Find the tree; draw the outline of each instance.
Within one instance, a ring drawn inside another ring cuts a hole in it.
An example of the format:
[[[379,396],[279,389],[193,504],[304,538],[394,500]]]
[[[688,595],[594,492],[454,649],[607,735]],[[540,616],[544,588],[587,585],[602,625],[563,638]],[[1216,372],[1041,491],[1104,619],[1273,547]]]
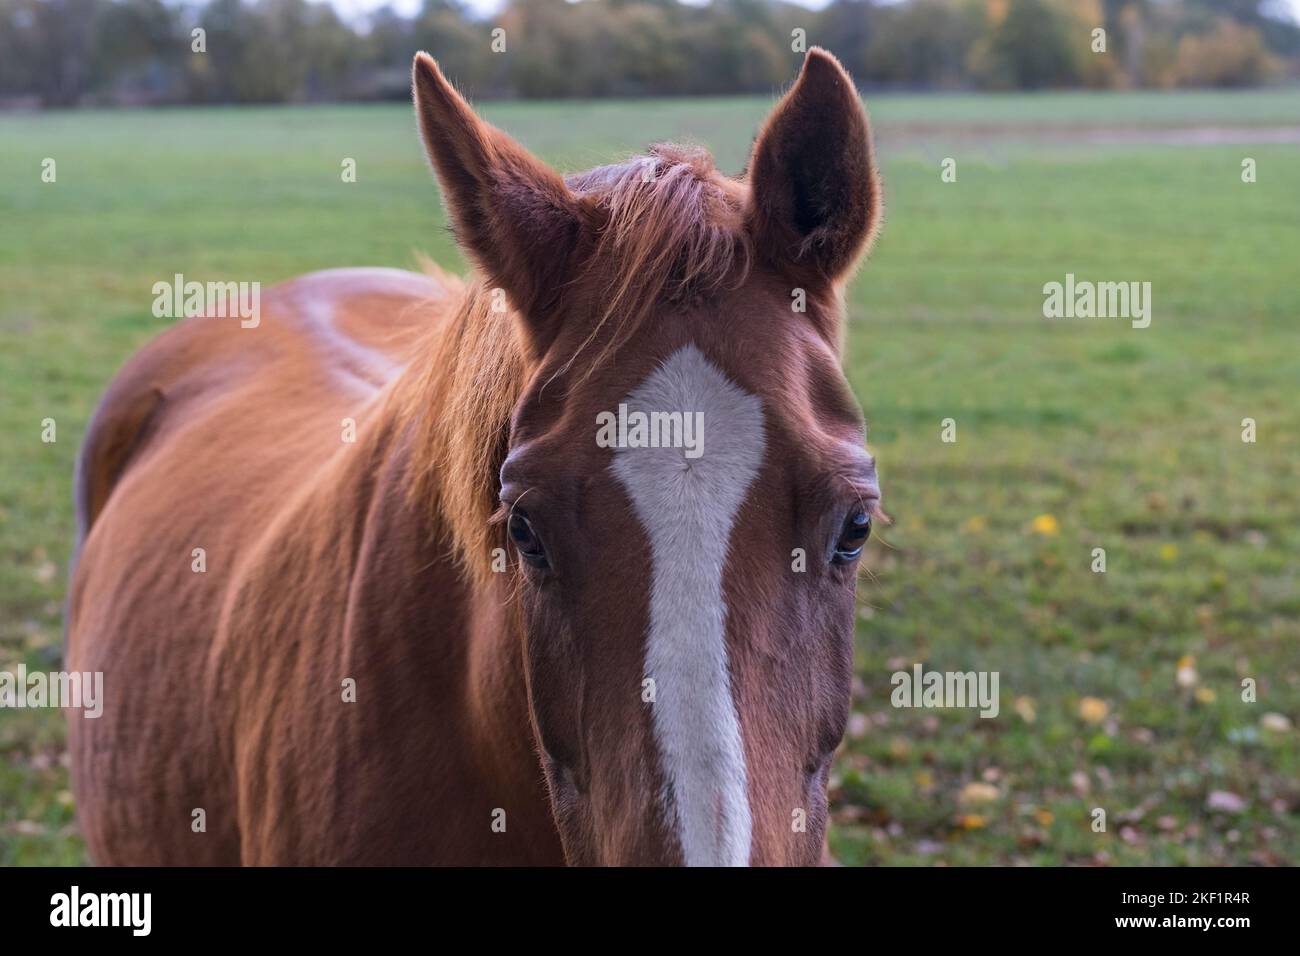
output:
[[[1076,85],[1080,75],[1078,58],[1086,48],[1083,37],[1071,38],[1067,33],[1067,19],[1044,0],[1011,0],[1005,16],[993,26],[992,31],[973,49],[970,66],[978,82],[987,87],[1029,89]]]

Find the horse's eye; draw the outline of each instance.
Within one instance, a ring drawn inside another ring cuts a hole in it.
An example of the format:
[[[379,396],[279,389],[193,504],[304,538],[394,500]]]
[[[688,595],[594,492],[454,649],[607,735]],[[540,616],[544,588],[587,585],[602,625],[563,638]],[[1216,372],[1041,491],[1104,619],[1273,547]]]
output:
[[[526,515],[520,511],[513,511],[508,519],[508,532],[522,558],[534,567],[543,568],[548,566],[547,557],[543,546]]]
[[[842,527],[832,558],[835,563],[846,564],[856,559],[860,554],[865,543],[869,537],[871,529],[871,517],[863,511],[856,511],[849,514]]]

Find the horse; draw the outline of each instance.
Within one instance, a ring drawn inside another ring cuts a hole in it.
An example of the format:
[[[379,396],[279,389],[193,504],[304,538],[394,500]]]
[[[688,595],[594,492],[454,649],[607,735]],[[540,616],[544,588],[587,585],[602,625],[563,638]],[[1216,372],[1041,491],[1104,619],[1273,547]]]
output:
[[[865,541],[884,513],[861,410],[841,370],[847,282],[877,230],[882,205],[868,118],[851,80],[833,55],[815,48],[758,132],[743,176],[722,175],[703,148],[661,144],[627,161],[563,177],[478,116],[425,52],[413,60],[413,99],[420,132],[456,238],[474,267],[465,281],[438,270],[343,269],[306,275],[265,290],[256,324],[197,314],[174,323],[127,362],[107,388],[88,426],[75,477],[77,536],[65,641],[68,667],[105,674],[102,717],[69,713],[70,768],[79,821],[91,860],[106,865],[815,865],[827,858],[828,774],[850,712],[857,574]]]

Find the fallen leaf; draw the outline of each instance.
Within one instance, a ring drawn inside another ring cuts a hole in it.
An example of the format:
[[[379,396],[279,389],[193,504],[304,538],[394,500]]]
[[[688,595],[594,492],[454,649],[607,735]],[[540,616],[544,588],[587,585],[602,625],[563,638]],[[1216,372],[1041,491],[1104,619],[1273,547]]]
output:
[[[1016,712],[1025,723],[1034,723],[1036,720],[1036,711],[1033,699],[1025,696],[1021,696],[1016,698],[1013,705]]]
[[[1059,525],[1056,518],[1050,514],[1041,514],[1034,518],[1032,524],[1032,530],[1039,535],[1052,536],[1059,534]]]
[[[1001,794],[997,787],[988,783],[978,782],[970,782],[963,788],[958,798],[959,802],[963,804],[974,804],[989,803],[999,799]]]
[[[1231,813],[1239,813],[1245,810],[1246,802],[1241,796],[1229,791],[1210,791],[1206,803],[1208,809]]]
[[[1289,732],[1292,728],[1292,724],[1289,718],[1279,713],[1271,712],[1263,715],[1260,720],[1260,726],[1264,729],[1276,733],[1284,733]]]
[[[1086,722],[1092,724],[1099,724],[1106,718],[1109,712],[1108,706],[1105,701],[1094,697],[1085,697],[1080,700],[1078,707],[1079,716]]]

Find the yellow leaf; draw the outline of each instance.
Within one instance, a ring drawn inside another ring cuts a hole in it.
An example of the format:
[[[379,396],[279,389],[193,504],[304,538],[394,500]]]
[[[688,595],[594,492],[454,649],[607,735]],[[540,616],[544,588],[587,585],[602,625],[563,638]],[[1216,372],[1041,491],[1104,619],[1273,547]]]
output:
[[[969,804],[989,803],[998,800],[1001,795],[997,787],[987,783],[979,782],[970,782],[963,788],[958,798],[960,803]]]
[[[1085,697],[1080,700],[1078,708],[1080,717],[1086,722],[1092,724],[1099,724],[1108,716],[1108,706],[1105,701],[1094,697]]]
[[[1059,534],[1059,525],[1056,518],[1050,514],[1043,514],[1034,518],[1032,526],[1034,532],[1043,535],[1052,536]]]
[[[959,817],[958,822],[963,829],[970,830],[979,829],[987,826],[987,818],[978,814],[967,814]]]

